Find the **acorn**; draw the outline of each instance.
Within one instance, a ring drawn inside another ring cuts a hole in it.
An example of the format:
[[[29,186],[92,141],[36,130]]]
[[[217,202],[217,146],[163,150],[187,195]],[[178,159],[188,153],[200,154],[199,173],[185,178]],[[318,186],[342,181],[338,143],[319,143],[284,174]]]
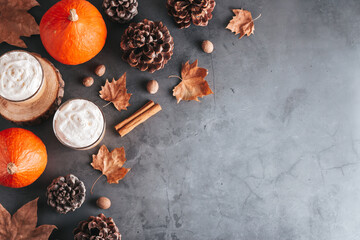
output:
[[[214,46],[212,42],[208,40],[206,40],[202,42],[202,48],[205,53],[212,53],[214,49]]]
[[[155,80],[150,80],[149,82],[148,80],[147,86],[147,90],[150,94],[154,94],[157,93],[158,89],[159,91],[159,85],[157,81]]]
[[[85,77],[83,80],[83,84],[85,87],[89,87],[93,85],[94,81],[95,80],[91,77]]]
[[[111,206],[111,202],[109,198],[105,197],[101,197],[97,199],[96,203],[99,208],[104,209],[105,209],[105,210],[110,208]]]
[[[105,65],[98,65],[95,70],[95,74],[100,77],[104,75],[106,70],[106,69]]]

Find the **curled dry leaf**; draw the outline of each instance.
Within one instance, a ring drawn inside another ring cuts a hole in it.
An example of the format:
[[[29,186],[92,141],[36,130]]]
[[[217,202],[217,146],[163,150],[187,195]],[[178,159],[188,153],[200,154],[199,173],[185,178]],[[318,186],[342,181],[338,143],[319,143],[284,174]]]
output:
[[[130,106],[129,101],[132,94],[131,93],[127,93],[126,84],[126,73],[124,73],[124,75],[120,77],[117,81],[115,79],[110,83],[107,79],[105,84],[102,88],[100,92],[100,97],[105,100],[108,101],[112,102],[117,110],[119,111],[123,110],[127,110],[127,107]]]
[[[34,7],[40,4],[35,0],[0,0],[0,42],[6,42],[9,44],[24,48],[27,47],[23,40],[20,39],[20,36],[28,36],[39,34],[39,27],[35,20],[27,11]]]
[[[245,35],[249,36],[254,33],[255,28],[254,27],[254,21],[250,12],[246,10],[240,9],[233,9],[233,12],[235,15],[231,21],[229,23],[226,28],[230,30],[236,34],[234,35],[240,34],[239,39],[240,39]]]
[[[42,225],[36,228],[37,220],[37,206],[38,198],[29,202],[23,206],[11,217],[10,213],[0,204],[0,239],[15,240],[47,240],[54,229],[57,227],[53,225]]]
[[[184,64],[183,65],[181,73],[181,81],[173,90],[173,94],[176,98],[178,103],[182,100],[190,101],[191,100],[199,101],[198,97],[202,97],[213,93],[208,84],[205,78],[208,74],[208,69],[198,67],[198,59],[194,63],[190,64],[189,61]],[[169,76],[172,77],[177,77],[175,76]]]
[[[91,165],[93,168],[102,172],[102,175],[97,179],[92,187],[91,192],[95,184],[99,178],[104,174],[107,178],[107,182],[111,184],[116,183],[123,179],[130,170],[130,168],[126,168],[122,167],[126,161],[125,155],[125,151],[123,147],[119,148],[115,148],[111,153],[105,145],[102,145],[99,150],[98,154],[92,155],[93,161]]]

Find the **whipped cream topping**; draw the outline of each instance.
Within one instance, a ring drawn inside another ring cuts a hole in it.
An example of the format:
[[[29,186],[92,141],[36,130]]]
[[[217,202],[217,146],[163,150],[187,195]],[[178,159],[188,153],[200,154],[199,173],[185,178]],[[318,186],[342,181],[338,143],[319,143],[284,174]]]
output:
[[[27,99],[34,95],[38,91],[41,86],[43,77],[43,73],[41,65],[35,57],[28,53],[23,51],[12,51],[7,53],[6,53],[0,57],[0,96],[6,99],[13,101],[22,101]]]
[[[56,135],[62,143],[71,147],[78,148],[83,148],[88,147],[97,142],[97,141],[101,136],[103,132],[105,123],[103,115],[100,109],[93,103],[89,101],[81,99],[75,99],[69,101],[65,103],[59,108],[55,114],[54,119],[53,125],[54,129]]]

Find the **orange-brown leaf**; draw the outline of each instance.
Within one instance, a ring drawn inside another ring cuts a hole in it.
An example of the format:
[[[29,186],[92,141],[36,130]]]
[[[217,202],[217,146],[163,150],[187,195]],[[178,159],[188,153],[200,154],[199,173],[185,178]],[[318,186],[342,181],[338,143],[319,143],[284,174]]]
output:
[[[108,101],[112,102],[117,110],[119,111],[123,110],[127,110],[127,107],[130,106],[129,101],[131,97],[132,94],[128,93],[127,94],[126,83],[126,73],[124,73],[124,75],[120,77],[117,81],[115,79],[110,83],[107,79],[105,84],[102,88],[100,92],[100,97],[105,100]]]
[[[57,227],[53,225],[42,225],[36,228],[37,218],[37,206],[38,198],[29,202],[23,206],[10,218],[10,215],[6,209],[0,204],[0,239],[19,240],[47,240],[54,229]]]
[[[20,38],[20,36],[29,36],[39,34],[39,27],[35,20],[27,11],[34,7],[39,5],[38,1],[32,0],[0,0],[0,42],[6,42],[9,44],[24,48],[28,47]]]
[[[240,34],[239,39],[240,39],[245,35],[249,36],[254,33],[255,28],[254,27],[254,22],[251,14],[249,11],[241,9],[233,9],[233,12],[235,15],[231,21],[229,23],[226,28],[230,30],[236,34],[234,35]]]
[[[173,94],[176,98],[178,103],[182,100],[190,101],[191,100],[199,101],[198,97],[202,97],[213,93],[208,84],[205,78],[208,74],[208,69],[198,67],[198,59],[194,63],[190,64],[189,61],[184,64],[183,65],[181,73],[181,77],[182,81],[173,89]]]
[[[93,161],[91,164],[93,168],[102,172],[107,178],[108,183],[112,184],[113,183],[117,183],[125,177],[130,170],[130,168],[124,168],[122,167],[126,161],[125,155],[125,151],[123,147],[114,149],[111,153],[105,145],[102,145],[99,150],[98,154],[92,155]]]

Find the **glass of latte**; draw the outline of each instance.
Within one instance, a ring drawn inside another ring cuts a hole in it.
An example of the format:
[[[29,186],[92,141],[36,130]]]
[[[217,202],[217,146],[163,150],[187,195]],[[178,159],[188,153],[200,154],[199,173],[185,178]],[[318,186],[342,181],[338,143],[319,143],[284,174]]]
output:
[[[78,150],[88,150],[98,145],[104,137],[106,125],[105,119],[103,113],[98,106],[88,100],[80,99],[72,99],[61,105],[54,115],[53,126],[54,132],[59,141],[66,146]]]
[[[27,52],[19,50],[15,50],[6,53],[0,56],[0,97],[12,102],[23,102],[34,101],[41,95],[44,90],[44,72],[42,66],[37,58]]]

